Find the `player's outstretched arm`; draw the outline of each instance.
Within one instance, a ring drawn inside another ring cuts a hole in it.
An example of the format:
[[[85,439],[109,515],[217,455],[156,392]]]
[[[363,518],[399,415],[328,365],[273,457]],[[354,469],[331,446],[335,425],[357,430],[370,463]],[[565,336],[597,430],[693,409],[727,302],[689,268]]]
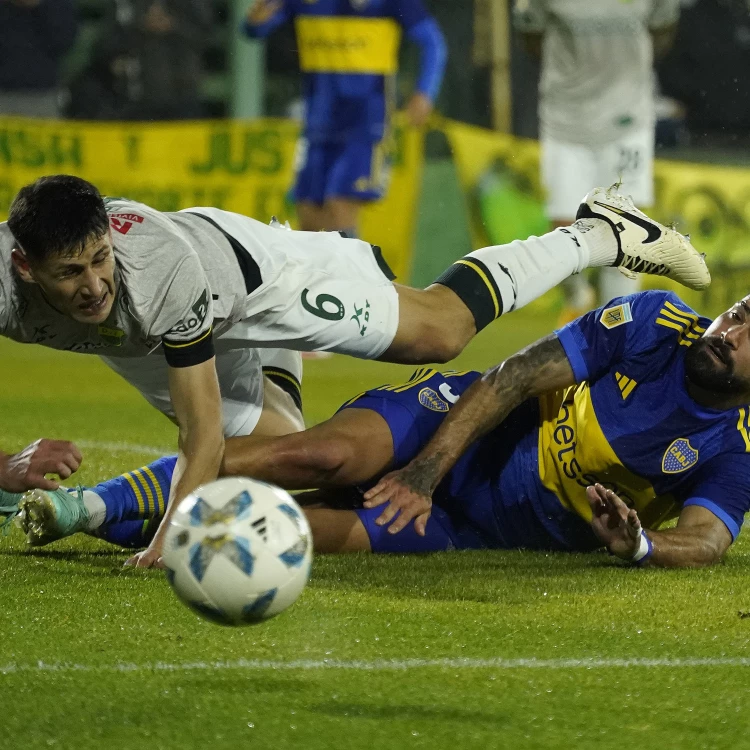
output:
[[[643,530],[636,511],[628,506],[613,492],[598,484],[587,488],[587,497],[592,510],[592,528],[597,536],[612,554],[631,563],[664,567],[693,567],[706,566],[719,562],[732,542],[732,536],[724,523],[710,511],[703,507],[694,505],[683,508],[676,527],[662,531],[647,531]]]
[[[146,550],[130,558],[125,564],[140,567],[161,566],[161,557],[165,532],[179,502],[201,485],[217,478],[223,456],[224,446],[221,399],[214,357],[200,364],[182,368],[169,367],[169,385],[172,402],[179,429],[179,455],[166,512],[152,542]]]
[[[439,483],[472,443],[489,432],[503,421],[513,409],[529,398],[574,384],[576,380],[567,356],[557,336],[553,334],[538,341],[489,370],[471,386],[451,410],[429,443],[408,465],[387,475],[364,496],[366,508],[389,503],[376,522],[381,525],[390,524],[388,531],[395,534],[414,519],[417,532],[423,536],[430,513],[432,494]]]
[[[78,470],[82,461],[82,456],[78,448],[72,442],[59,440],[39,439],[16,454],[9,455],[0,451],[0,490],[16,493],[35,489],[54,490],[59,487],[59,483],[46,477],[46,474],[55,474],[65,480]]]

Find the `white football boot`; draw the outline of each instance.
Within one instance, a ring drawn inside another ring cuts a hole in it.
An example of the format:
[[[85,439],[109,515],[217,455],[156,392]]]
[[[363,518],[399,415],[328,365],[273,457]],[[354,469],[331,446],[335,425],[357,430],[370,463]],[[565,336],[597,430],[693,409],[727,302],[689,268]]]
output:
[[[711,278],[703,255],[697,252],[686,236],[653,220],[635,206],[631,198],[617,192],[618,184],[608,188],[596,188],[585,196],[578,209],[576,219],[585,223],[586,219],[601,219],[609,223],[613,230],[618,243],[618,254],[614,264],[626,277],[635,278],[637,273],[646,273],[670,278],[691,289],[702,290],[710,286]]]

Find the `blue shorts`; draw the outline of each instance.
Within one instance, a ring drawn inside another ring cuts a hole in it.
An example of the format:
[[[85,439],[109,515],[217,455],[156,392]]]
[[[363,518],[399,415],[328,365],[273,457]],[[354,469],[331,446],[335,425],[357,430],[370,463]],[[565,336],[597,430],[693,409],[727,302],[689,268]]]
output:
[[[479,372],[451,372],[441,373],[429,368],[422,368],[416,371],[409,382],[398,385],[386,385],[367,392],[347,403],[341,408],[365,408],[380,414],[387,422],[393,438],[395,466],[403,466],[417,454],[435,432],[457,398],[480,376]],[[390,534],[385,526],[377,526],[374,521],[382,512],[385,506],[369,509],[355,509],[368,534],[373,552],[411,553],[483,548],[492,545],[477,525],[465,515],[460,501],[439,488],[435,493],[432,511],[424,537],[417,535],[413,522],[397,534]],[[478,497],[483,494],[480,487],[473,495]],[[478,478],[479,484],[488,484],[483,478]],[[462,469],[456,468],[451,474],[456,475]],[[491,501],[486,504],[491,513]],[[485,493],[485,499],[489,500],[489,493]]]
[[[296,202],[307,201],[321,205],[332,198],[349,198],[364,201],[380,200],[387,190],[390,174],[390,157],[383,141],[377,142],[364,140],[324,143],[309,143],[305,138],[299,142],[299,164],[294,192]]]

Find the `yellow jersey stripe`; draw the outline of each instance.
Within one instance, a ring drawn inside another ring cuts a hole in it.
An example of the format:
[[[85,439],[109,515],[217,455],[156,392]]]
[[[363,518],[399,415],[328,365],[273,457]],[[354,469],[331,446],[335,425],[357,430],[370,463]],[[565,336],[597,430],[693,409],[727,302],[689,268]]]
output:
[[[637,384],[635,380],[630,380],[628,384],[623,388],[622,392],[622,396],[623,400],[627,399],[627,398],[633,390]]]
[[[127,473],[123,475],[124,477],[130,485],[134,492],[138,503],[139,509],[142,514],[145,514],[145,503],[143,494],[138,484],[133,477],[131,473]]]
[[[160,516],[164,514],[166,510],[166,505],[160,484],[150,467],[146,466],[141,469],[151,480],[156,494],[157,501],[156,514]]]
[[[737,428],[741,435],[743,439],[745,446],[746,452],[750,452],[750,435],[748,435],[748,430],[745,426],[746,412],[745,408],[739,408],[739,417],[737,425]]]
[[[409,389],[417,386],[429,379],[437,372],[431,369],[428,369],[423,376],[414,381],[403,386],[398,387],[394,388],[394,392],[402,392]]]
[[[495,319],[500,315],[500,305],[492,283],[482,269],[471,261],[464,259],[460,260],[456,261],[456,264],[462,264],[469,267],[476,272],[488,288],[493,302],[495,313]]]
[[[343,404],[342,408],[349,406],[355,402],[363,397],[367,392],[367,391],[358,394]]]
[[[699,319],[697,315],[682,310],[678,308],[674,305],[668,301],[665,302],[665,307],[673,313],[689,320],[695,323],[697,323]]]
[[[172,344],[163,339],[163,344],[167,347],[173,349],[177,349],[186,348],[197,344],[204,340],[212,334],[212,326],[206,333],[197,339],[192,341],[188,343],[180,344]]]
[[[146,495],[146,508],[147,512],[156,514],[157,508],[155,502],[155,497],[148,481],[140,469],[132,471],[133,475],[140,484]]]
[[[662,318],[657,318],[655,322],[659,325],[677,330],[681,335],[685,329],[687,324],[679,324],[671,320],[666,319]]]
[[[692,325],[696,322],[691,320],[686,320],[682,317],[675,314],[665,309],[661,309],[659,315],[676,321],[681,323],[688,327]]]

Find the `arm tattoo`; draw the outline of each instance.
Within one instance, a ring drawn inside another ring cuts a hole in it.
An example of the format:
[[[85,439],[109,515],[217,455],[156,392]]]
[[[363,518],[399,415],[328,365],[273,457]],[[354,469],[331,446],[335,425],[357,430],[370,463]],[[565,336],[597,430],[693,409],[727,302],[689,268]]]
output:
[[[436,472],[443,457],[442,452],[423,457],[417,457],[401,471],[399,479],[408,489],[417,494],[430,496],[434,489],[434,480]]]
[[[499,398],[515,395],[522,399],[572,384],[574,381],[570,364],[562,345],[555,334],[551,334],[519,352],[488,372],[484,377],[495,390]]]

